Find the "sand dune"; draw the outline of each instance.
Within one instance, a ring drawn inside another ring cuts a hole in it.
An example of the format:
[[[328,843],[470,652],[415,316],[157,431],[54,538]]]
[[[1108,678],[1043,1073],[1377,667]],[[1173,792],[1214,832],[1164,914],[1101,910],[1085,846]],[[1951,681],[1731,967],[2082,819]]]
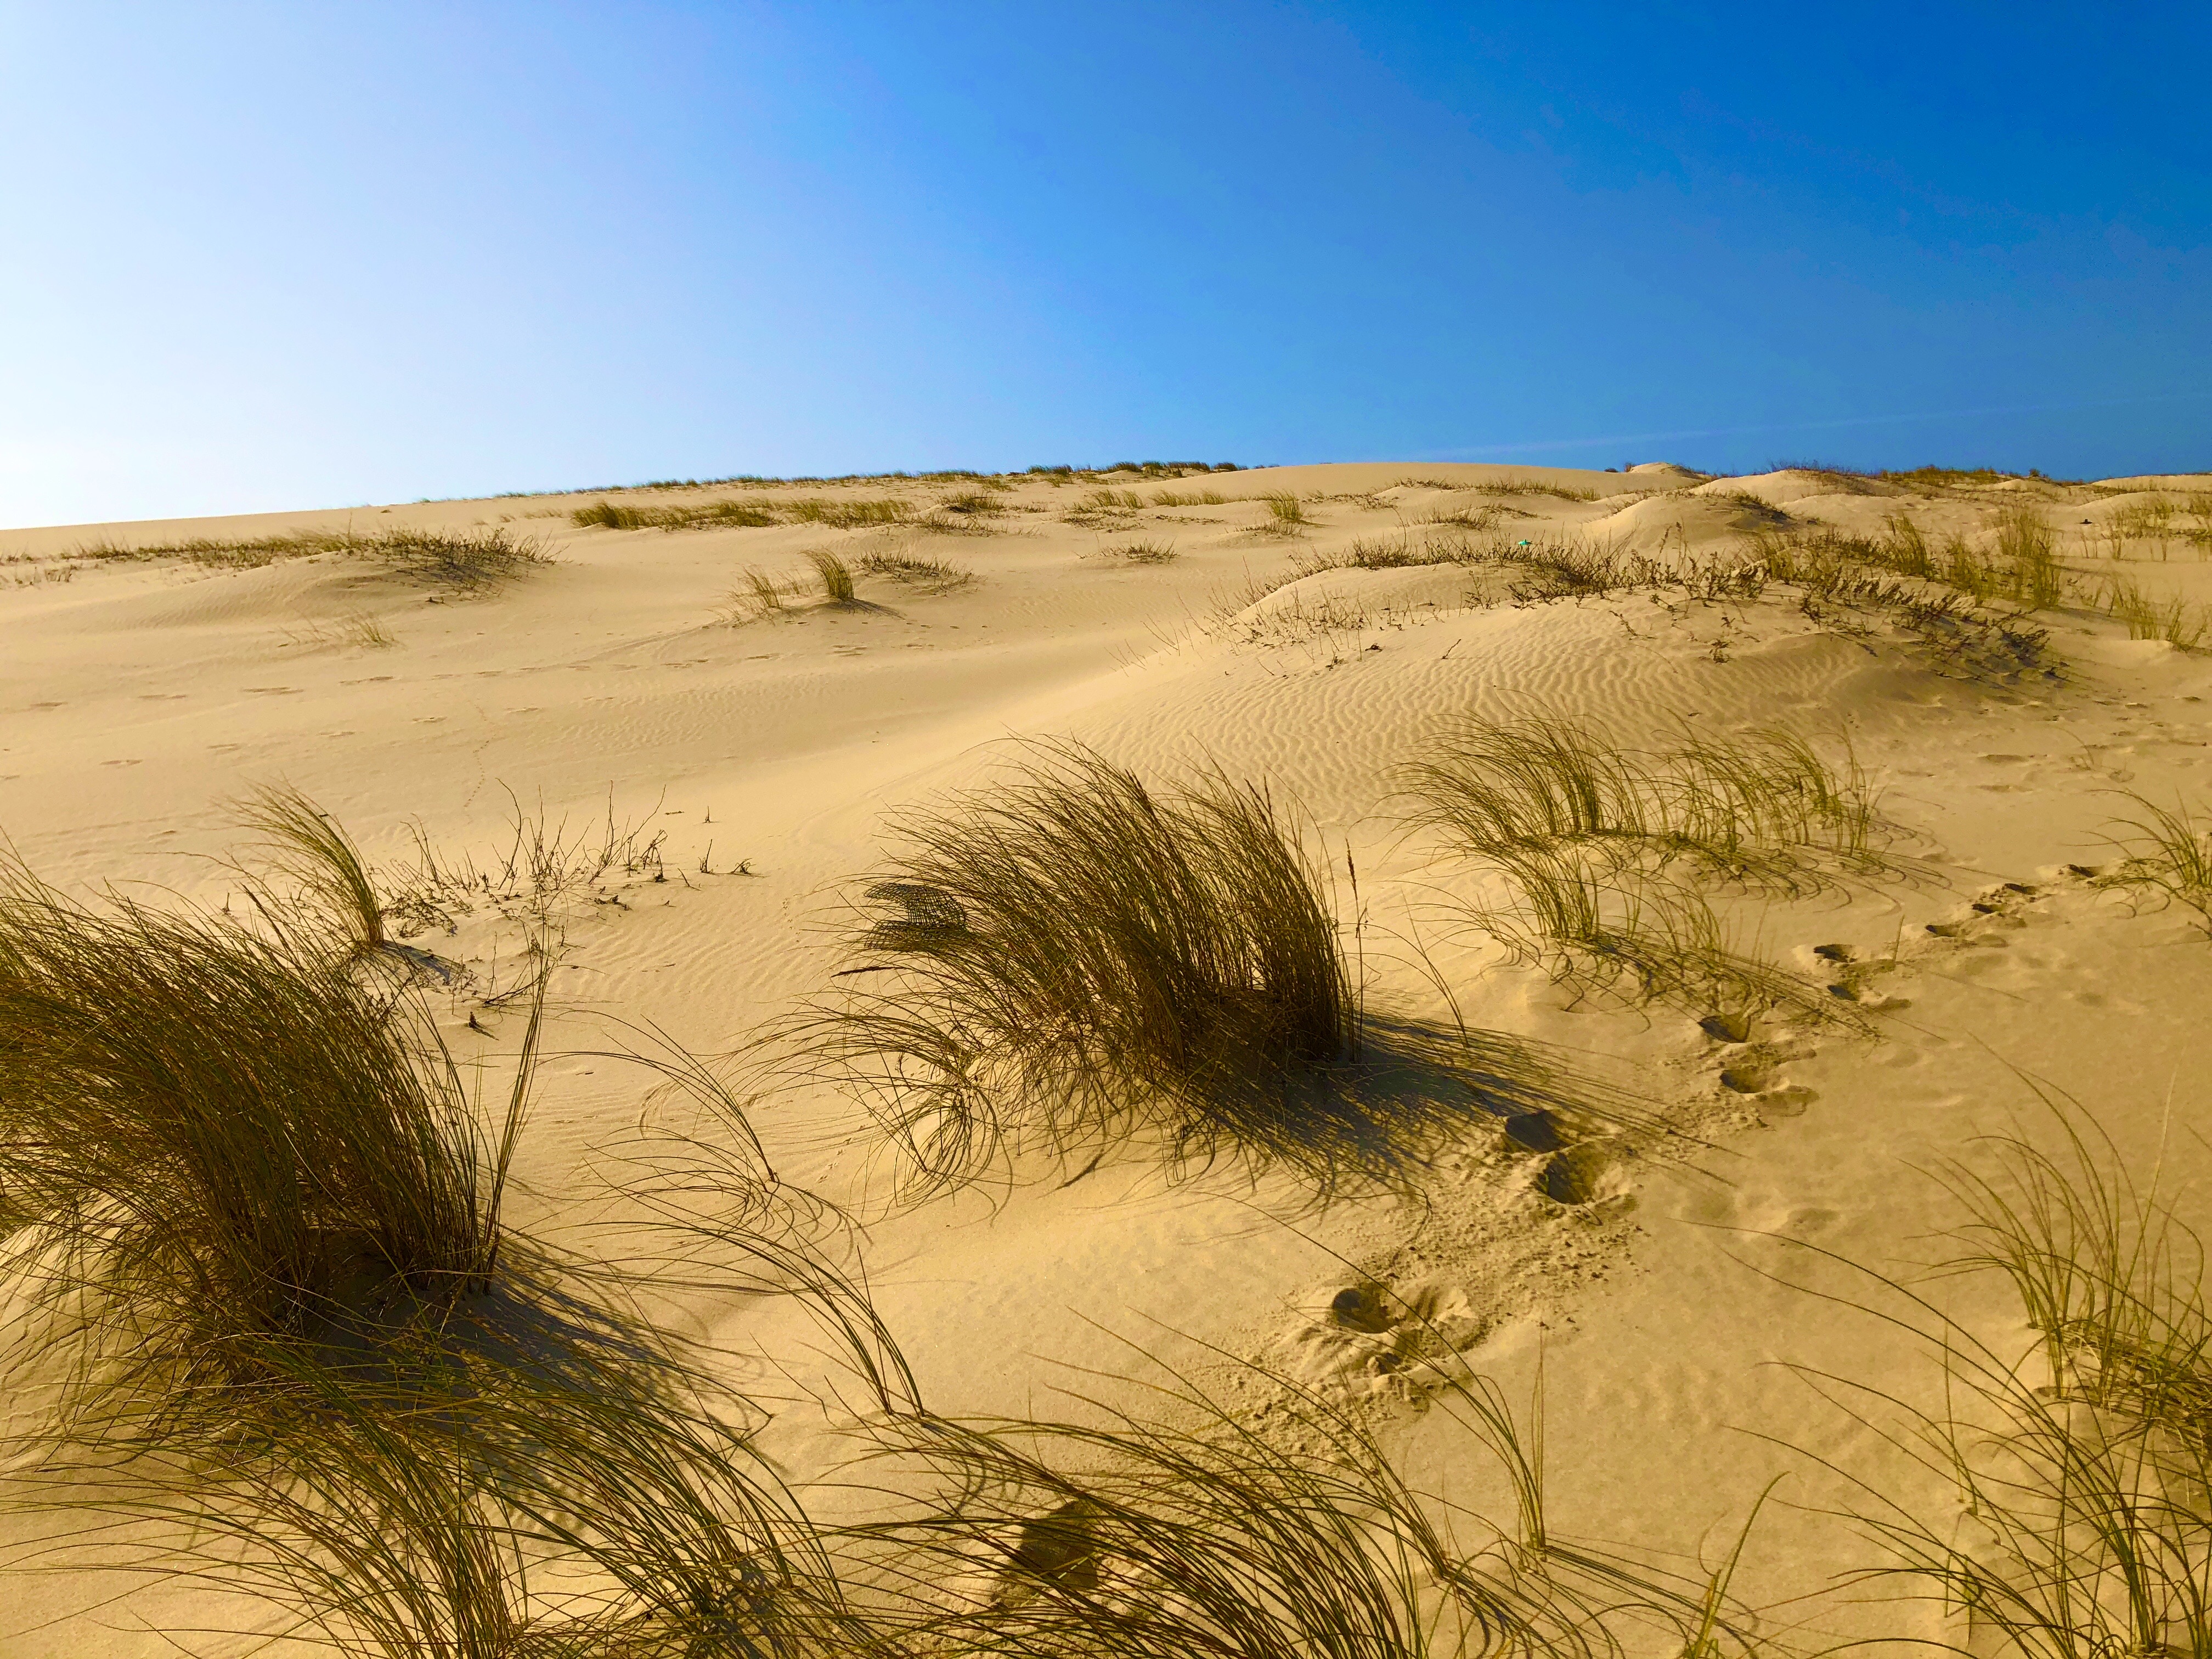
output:
[[[1848,1638],[1968,1638],[1938,1604],[1838,1594],[1834,1577],[1880,1558],[1828,1510],[1848,1498],[1823,1458],[1932,1513],[1955,1514],[1956,1495],[1818,1397],[1800,1367],[1932,1406],[1942,1379],[1923,1342],[1805,1287],[1873,1296],[1844,1263],[1899,1276],[1940,1257],[1954,1212],[1926,1171],[1996,1131],[2060,1145],[2029,1079],[2062,1092],[2188,1216],[2208,1164],[2203,1033],[2212,1027],[2212,953],[2200,917],[2147,888],[2115,885],[2131,801],[2210,803],[2212,475],[2074,484],[1972,475],[1861,477],[1363,463],[1216,473],[726,484],[0,533],[0,829],[31,871],[81,896],[111,885],[210,908],[238,901],[239,799],[288,783],[341,821],[398,894],[426,848],[513,891],[398,914],[395,933],[465,973],[432,1001],[454,1054],[498,1069],[520,1037],[528,899],[501,872],[520,821],[614,855],[559,901],[552,1047],[517,1164],[516,1224],[604,1255],[607,1151],[641,1117],[680,1108],[598,1049],[618,1021],[720,1057],[836,982],[836,932],[897,817],[991,782],[1024,738],[1077,742],[1152,781],[1255,780],[1295,811],[1355,949],[1367,1006],[1441,1030],[1458,1024],[1545,1045],[1626,1112],[1565,1124],[1563,1144],[1516,1142],[1478,1114],[1395,1191],[1316,1194],[1286,1169],[1176,1168],[1141,1136],[1073,1169],[1032,1159],[1005,1179],[900,1204],[893,1158],[837,1090],[764,1080],[729,1062],[776,1171],[866,1223],[842,1245],[939,1412],[1054,1416],[1069,1389],[1126,1404],[1142,1352],[1189,1369],[1259,1420],[1275,1386],[1227,1363],[1254,1360],[1359,1405],[1409,1480],[1480,1507],[1506,1498],[1418,1380],[1438,1332],[1519,1401],[1542,1379],[1549,1501],[1560,1529],[1624,1543],[1692,1577],[1718,1564],[1772,1480],[1730,1591],[1760,1637],[1808,1650]],[[1891,863],[1762,890],[1708,871],[1693,883],[1735,946],[1802,986],[1808,1009],[1728,1008],[1512,959],[1477,913],[1517,902],[1501,876],[1409,824],[1408,772],[1456,722],[1559,719],[1639,750],[1782,726],[1864,769]],[[0,1626],[9,1655],[154,1652],[202,1606],[196,1590],[118,1613],[100,1577],[50,1577],[20,1566]],[[548,561],[475,586],[396,571],[367,541],[395,528],[536,538]],[[815,1352],[787,1309],[678,1291],[668,1315],[807,1374]],[[840,1419],[793,1407],[766,1435],[804,1492],[840,1459]],[[2002,1285],[1976,1279],[1923,1292],[1999,1346],[2033,1346]],[[623,530],[574,521],[600,500],[651,514],[737,502],[773,522]],[[2060,592],[2039,610],[2015,581],[2020,514],[2041,526]],[[1925,534],[1927,580],[1881,564],[1903,518]],[[854,573],[853,600],[827,599],[808,555],[830,552]],[[1973,605],[1942,580],[1955,551],[1990,580]],[[223,550],[312,532],[360,545]],[[1700,1018],[1741,1014],[1743,1042],[1717,1037]],[[1822,585],[1824,556],[1865,578]],[[8,1522],[27,1548],[50,1522]]]

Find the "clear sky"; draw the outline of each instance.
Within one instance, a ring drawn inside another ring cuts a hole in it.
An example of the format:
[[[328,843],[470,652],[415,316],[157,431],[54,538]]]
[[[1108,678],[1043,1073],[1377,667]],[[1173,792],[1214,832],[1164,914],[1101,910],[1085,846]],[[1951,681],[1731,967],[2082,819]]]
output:
[[[702,476],[1144,460],[1486,459],[1601,466],[1662,458],[1735,471],[1806,457],[1867,466],[1979,463],[2076,476],[2212,465],[2212,6],[1240,3],[650,4],[0,0],[0,525],[275,508]]]

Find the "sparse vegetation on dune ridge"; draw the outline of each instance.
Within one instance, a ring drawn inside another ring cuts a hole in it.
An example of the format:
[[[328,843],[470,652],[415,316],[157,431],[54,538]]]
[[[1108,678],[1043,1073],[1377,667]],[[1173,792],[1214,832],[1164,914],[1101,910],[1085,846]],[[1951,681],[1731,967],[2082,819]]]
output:
[[[550,553],[536,538],[515,538],[501,526],[458,530],[423,530],[401,526],[372,532],[305,531],[240,540],[199,538],[173,543],[132,544],[104,542],[77,546],[66,557],[92,562],[175,558],[220,568],[255,568],[283,560],[337,553],[372,560],[410,580],[465,588],[477,588],[552,562]]]
[[[1363,1013],[1325,883],[1288,816],[1264,790],[1208,774],[1177,791],[1158,791],[1087,749],[1048,744],[1027,750],[1000,784],[894,824],[899,849],[867,886],[842,998],[814,1006],[774,1034],[766,1054],[791,1077],[836,1081],[860,1093],[902,1155],[908,1180],[924,1190],[963,1180],[1029,1151],[1067,1163],[1143,1130],[1159,1133],[1179,1157],[1206,1159],[1226,1151],[1282,1161],[1327,1180],[1390,1163],[1389,1124],[1416,1135],[1444,1116],[1558,1103],[1548,1072],[1516,1045],[1474,1034],[1433,1043]]]
[[[666,531],[733,527],[764,527],[781,522],[774,512],[756,503],[731,499],[697,506],[630,507],[602,500],[571,512],[571,521],[580,527],[602,527],[621,530],[654,528]]]

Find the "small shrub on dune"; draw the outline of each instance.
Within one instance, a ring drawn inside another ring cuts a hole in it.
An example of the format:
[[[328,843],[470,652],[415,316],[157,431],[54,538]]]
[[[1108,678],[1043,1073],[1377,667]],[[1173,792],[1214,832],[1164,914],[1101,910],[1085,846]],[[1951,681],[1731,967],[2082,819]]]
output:
[[[866,554],[856,562],[855,568],[862,573],[927,589],[945,592],[969,585],[977,580],[975,571],[944,560],[907,554]]]

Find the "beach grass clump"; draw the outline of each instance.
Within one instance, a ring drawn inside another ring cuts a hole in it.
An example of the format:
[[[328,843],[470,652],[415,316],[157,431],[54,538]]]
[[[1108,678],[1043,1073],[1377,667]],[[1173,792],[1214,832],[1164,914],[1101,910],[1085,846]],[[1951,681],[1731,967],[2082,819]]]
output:
[[[2030,507],[2018,506],[2000,516],[1996,550],[2009,576],[2011,598],[2031,610],[2051,609],[2061,603],[2065,590],[2065,573],[2056,556],[2053,534],[2041,514]]]
[[[1395,538],[1358,538],[1340,550],[1299,554],[1296,568],[1302,576],[1326,569],[1349,568],[1374,570],[1474,562],[1484,556],[1463,531],[1446,527],[1424,533],[1417,539],[1409,532]],[[1438,520],[1440,526],[1455,526],[1458,520]]]
[[[2126,855],[2118,867],[2100,878],[2108,884],[2154,893],[2195,911],[2208,933],[2212,933],[2212,814],[2203,814],[2184,801],[2167,808],[2140,797],[2130,797],[2141,816],[2119,821],[2114,840]]]
[[[2191,604],[2179,594],[2171,594],[2161,599],[2146,592],[2139,585],[2118,576],[2106,579],[2097,601],[2106,615],[2124,622],[2132,640],[2162,640],[2183,650],[2199,650],[2212,633],[2212,609]]]
[[[988,516],[1002,514],[1006,509],[996,492],[988,488],[955,493],[945,497],[938,504],[941,511],[963,516]]]
[[[285,785],[258,789],[243,805],[243,822],[263,836],[264,867],[289,882],[299,901],[289,908],[294,925],[328,918],[337,922],[347,951],[368,955],[389,946],[384,903],[361,851],[341,823],[297,789]]]
[[[514,537],[502,526],[455,530],[400,527],[360,534],[350,530],[302,531],[267,537],[234,539],[199,538],[169,543],[134,544],[104,542],[76,547],[69,556],[89,562],[180,558],[210,568],[254,569],[281,560],[338,554],[374,560],[407,579],[476,590],[553,562],[550,551],[535,537]]]
[[[1793,883],[1814,854],[1858,863],[1873,855],[1879,822],[1869,785],[1854,757],[1832,764],[1801,735],[1775,727],[1728,738],[1697,736],[1649,754],[1624,749],[1571,720],[1537,716],[1503,724],[1465,720],[1438,735],[1428,755],[1408,769],[1424,821],[1444,829],[1467,849],[1486,854],[1517,847],[1582,846],[1619,861],[1693,860],[1715,876],[1758,884]]]
[[[897,497],[841,501],[810,499],[781,504],[792,522],[822,524],[836,529],[860,529],[908,524],[914,516],[909,502]]]
[[[1854,1424],[1917,1470],[1948,1501],[1923,1505],[1901,1497],[1893,1474],[1877,1484],[1852,1472],[1843,1511],[1891,1560],[1856,1577],[1877,1592],[1940,1603],[1954,1622],[1945,1636],[1970,1650],[2057,1656],[2212,1652],[2212,1315],[2204,1300],[2202,1243],[2156,1187],[2139,1188],[2079,1104],[2034,1085],[2061,1129],[2055,1142],[2020,1133],[1984,1138],[1973,1158],[1945,1165],[1937,1177],[1966,1212],[1943,1276],[2008,1282],[2027,1332],[2022,1339],[1964,1327],[1928,1295],[1872,1273],[1874,1297],[1839,1296],[1917,1335],[1942,1376],[1940,1406],[1916,1407],[1893,1382],[1875,1389],[1848,1377],[1801,1372]]]
[[[1151,497],[1151,505],[1164,507],[1179,507],[1225,505],[1231,499],[1212,489],[1204,490],[1179,492],[1169,490],[1156,491]]]
[[[1502,539],[1493,544],[1487,556],[1498,562],[1528,570],[1534,580],[1516,594],[1525,601],[1571,597],[1600,597],[1626,588],[1656,586],[1662,577],[1661,567],[1644,556],[1625,554],[1613,544],[1571,538]]]
[[[418,581],[473,590],[518,575],[526,569],[552,562],[550,555],[534,538],[514,538],[501,526],[464,531],[422,531],[398,528],[359,540],[349,551],[374,558],[404,577]]]
[[[805,555],[816,571],[825,600],[832,605],[851,605],[856,598],[852,569],[840,556],[825,550],[811,550]]]
[[[255,1340],[259,1407],[252,1436],[139,1438],[110,1462],[67,1455],[17,1470],[20,1498],[79,1523],[61,1546],[63,1561],[194,1579],[237,1607],[240,1631],[263,1631],[274,1610],[298,1633],[343,1652],[390,1659],[514,1654],[775,1655],[870,1651],[820,1534],[754,1440],[773,1406],[725,1381],[700,1348],[655,1328],[639,1310],[639,1291],[799,1302],[879,1410],[913,1409],[911,1377],[861,1296],[793,1231],[796,1216],[757,1158],[700,1153],[695,1143],[672,1160],[658,1156],[619,1269],[515,1243],[495,1285],[424,1318],[387,1319],[348,1342]],[[668,1075],[704,1071],[679,1053],[623,1053]]]
[[[898,1424],[886,1452],[902,1485],[924,1485],[931,1507],[869,1528],[887,1599],[879,1623],[908,1651],[1133,1659],[1196,1655],[1218,1659],[1415,1659],[1415,1656],[1485,1653],[1597,1659],[1639,1638],[1713,1659],[1745,1647],[1729,1617],[1726,1570],[1695,1584],[1552,1531],[1545,1512],[1540,1443],[1488,1381],[1435,1382],[1434,1410],[1454,1419],[1499,1467],[1514,1514],[1494,1523],[1408,1486],[1358,1409],[1262,1373],[1271,1423],[1183,1388],[1164,1388],[1162,1420],[1110,1411],[1087,1423],[915,1419]]]
[[[1468,720],[1439,734],[1427,755],[1407,769],[1415,820],[1508,881],[1510,902],[1474,908],[1473,919],[1522,960],[1548,963],[1557,976],[1596,988],[1626,977],[1644,997],[1734,1008],[1787,1005],[1806,1013],[1830,1013],[1796,977],[1734,946],[1699,888],[1717,883],[1771,894],[1800,895],[1839,876],[1881,870],[1879,820],[1864,775],[1849,755],[1839,769],[1796,733],[1767,729],[1727,738],[1701,735],[1650,754],[1620,748],[1572,721],[1536,717],[1503,725]],[[1676,877],[1677,866],[1696,877],[1696,884]]]
[[[1886,520],[1887,533],[1876,547],[1876,561],[1901,576],[1932,580],[1936,574],[1934,557],[1923,532],[1910,516],[1901,512],[1890,514]]]
[[[495,1281],[502,1262],[501,1207],[533,1051],[526,1048],[503,1121],[483,1121],[427,1014],[406,990],[325,949],[329,934],[167,913],[125,899],[98,913],[73,904],[17,867],[0,890],[0,1188],[24,1225],[8,1245],[11,1265],[29,1272],[43,1307],[76,1309],[93,1354],[80,1377],[118,1410],[217,1414],[265,1405],[268,1355],[286,1342],[346,1340],[402,1310],[429,1320]],[[376,906],[366,893],[332,891],[348,931],[366,932]]]
[[[1359,1022],[1351,974],[1323,883],[1282,811],[1263,789],[1210,775],[1176,793],[1155,792],[1131,772],[1079,745],[1034,749],[1000,785],[897,824],[901,848],[866,890],[866,921],[852,939],[855,975],[890,975],[890,985],[815,1011],[796,1032],[802,1051],[859,1082],[924,1183],[954,1181],[1031,1143],[1064,1157],[1151,1121],[1181,1140],[1209,1145],[1246,1133],[1264,1139],[1282,1096],[1301,1074],[1348,1060],[1358,1051]]]
[[[1305,511],[1300,498],[1294,493],[1286,490],[1264,493],[1259,499],[1266,504],[1275,527],[1287,531],[1295,531],[1311,525],[1313,521]]]

